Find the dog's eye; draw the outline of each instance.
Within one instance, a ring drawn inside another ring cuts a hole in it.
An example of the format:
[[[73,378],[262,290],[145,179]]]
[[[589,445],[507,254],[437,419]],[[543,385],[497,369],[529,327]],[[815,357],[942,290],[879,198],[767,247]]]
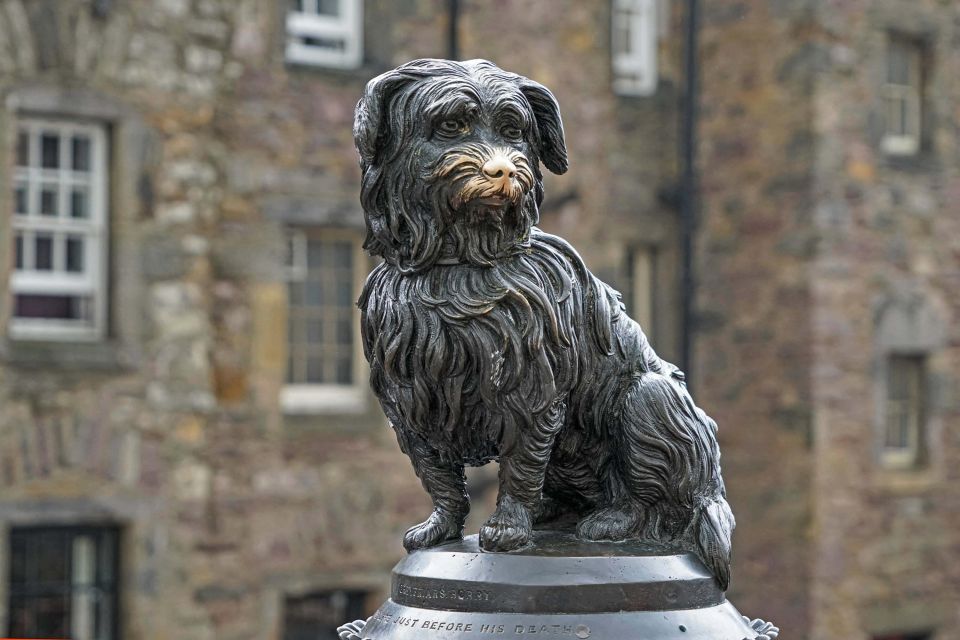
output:
[[[523,131],[519,127],[513,126],[508,125],[501,129],[501,134],[504,138],[512,140],[517,140],[521,139],[523,135]]]
[[[466,131],[467,127],[463,121],[455,119],[448,119],[440,122],[436,130],[442,135],[447,136],[453,136]]]

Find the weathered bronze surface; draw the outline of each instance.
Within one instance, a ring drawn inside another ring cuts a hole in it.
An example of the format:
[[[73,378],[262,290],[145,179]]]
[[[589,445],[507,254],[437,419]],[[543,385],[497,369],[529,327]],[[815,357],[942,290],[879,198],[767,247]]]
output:
[[[634,624],[657,632],[635,637],[687,637],[711,621],[713,638],[759,637],[721,596],[729,581],[733,516],[725,499],[714,421],[694,405],[678,368],[658,357],[638,324],[626,315],[619,294],[593,276],[570,244],[536,228],[543,195],[541,164],[556,174],[567,171],[567,154],[558,104],[546,87],[481,60],[462,62],[429,59],[411,62],[371,80],[357,108],[354,131],[363,177],[361,198],[367,223],[366,249],[384,261],[370,274],[359,303],[365,353],[370,363],[372,387],[435,508],[428,518],[405,533],[404,544],[413,554],[396,568],[393,596],[362,631],[362,638],[465,637],[486,627],[521,629],[587,629],[588,637],[627,638]],[[500,461],[498,505],[475,539],[461,543],[469,503],[463,468]],[[557,528],[557,522],[571,522],[569,534],[536,533]],[[360,633],[360,621],[344,634]]]
[[[723,596],[714,578],[694,555],[680,550],[630,542],[618,544],[581,542],[570,533],[535,532],[533,544],[520,551],[503,554],[482,553],[476,536],[412,554],[394,569],[391,598],[366,624],[360,637],[373,639],[390,638],[512,638],[518,636],[569,638],[703,638],[739,640],[757,635]]]
[[[495,554],[481,552],[477,535],[411,554],[394,569],[390,599],[367,622],[359,621],[340,628],[343,640],[506,638],[527,637],[552,638],[730,640],[777,637],[776,628],[757,620],[750,623],[725,598],[716,581],[696,556],[683,550],[638,542],[583,542],[570,531],[534,531],[532,544],[519,551]]]

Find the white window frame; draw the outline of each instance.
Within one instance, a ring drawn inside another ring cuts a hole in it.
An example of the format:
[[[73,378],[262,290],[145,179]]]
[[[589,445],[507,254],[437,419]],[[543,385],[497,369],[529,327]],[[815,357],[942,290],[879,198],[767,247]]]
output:
[[[287,42],[286,49],[286,60],[291,63],[346,69],[359,67],[362,61],[363,35],[363,0],[337,0],[339,9],[337,16],[319,14],[317,0],[302,0],[304,11],[289,10],[286,19]],[[302,38],[342,41],[344,46],[342,50],[307,44],[301,41]]]
[[[915,155],[920,149],[922,130],[923,53],[920,45],[903,38],[893,37],[888,40],[888,46],[885,72],[886,76],[882,91],[884,110],[884,133],[881,144],[882,149],[886,154],[894,156],[906,156]],[[890,78],[890,57],[895,47],[903,50],[908,59],[908,75],[907,84],[895,82]],[[904,120],[907,131],[892,131],[891,115],[894,108],[898,110],[896,121]]]
[[[360,413],[365,412],[367,403],[366,380],[366,369],[360,336],[360,315],[358,310],[353,316],[353,379],[350,384],[285,384],[281,391],[280,402],[283,412],[287,414]],[[349,241],[353,247],[353,299],[358,297],[368,270],[368,262],[362,247],[362,238],[360,234],[340,229],[293,229],[288,232],[287,280],[305,277],[307,266],[306,257],[308,240],[312,237],[328,241]],[[287,335],[286,348],[290,348],[290,339]],[[289,358],[285,358],[285,370]]]
[[[662,21],[657,15],[666,12],[666,2],[655,0],[612,0],[611,45],[611,59],[613,75],[613,88],[616,93],[627,96],[649,96],[655,94],[658,84],[658,37],[661,32]],[[620,53],[613,50],[613,34],[622,24],[627,20],[628,52]]]
[[[58,319],[10,317],[8,329],[10,337],[17,340],[68,341],[96,341],[104,338],[107,313],[107,264],[109,205],[107,163],[107,135],[105,126],[73,121],[26,117],[18,120],[16,144],[22,131],[28,132],[31,158],[39,157],[40,132],[55,132],[60,137],[58,169],[14,166],[11,190],[20,182],[27,182],[29,202],[39,203],[38,187],[43,182],[58,184],[58,217],[40,216],[37,210],[26,216],[11,215],[14,239],[20,232],[31,238],[35,233],[49,233],[55,236],[74,235],[84,238],[84,273],[74,274],[65,271],[65,255],[54,246],[52,271],[21,270],[14,268],[10,278],[11,299],[18,294],[63,295],[91,296],[92,300],[91,319],[89,323]],[[82,180],[66,167],[69,148],[63,142],[76,133],[90,138],[90,164],[89,179]],[[88,218],[74,221],[63,215],[69,196],[67,186],[79,183],[88,187]],[[23,241],[24,264],[32,264],[34,242]]]

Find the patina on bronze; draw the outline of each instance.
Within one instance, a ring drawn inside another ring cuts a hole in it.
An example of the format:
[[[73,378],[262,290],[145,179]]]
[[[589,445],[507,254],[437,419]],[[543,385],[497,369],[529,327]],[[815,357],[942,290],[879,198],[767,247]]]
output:
[[[658,357],[638,324],[625,314],[619,294],[593,276],[570,244],[536,228],[543,195],[541,164],[556,174],[567,171],[567,155],[558,104],[548,88],[482,60],[459,62],[429,59],[411,62],[371,80],[357,108],[354,135],[362,166],[362,200],[367,226],[366,249],[384,261],[370,274],[359,302],[365,354],[370,362],[372,387],[435,508],[428,518],[405,533],[404,544],[413,554],[395,569],[392,598],[365,626],[359,621],[342,632],[364,638],[465,637],[533,634],[607,638],[660,637],[759,638],[723,598],[730,571],[730,538],[734,525],[721,477],[715,423],[692,402],[679,369]],[[463,468],[500,461],[498,505],[476,537],[461,543],[469,503]]]

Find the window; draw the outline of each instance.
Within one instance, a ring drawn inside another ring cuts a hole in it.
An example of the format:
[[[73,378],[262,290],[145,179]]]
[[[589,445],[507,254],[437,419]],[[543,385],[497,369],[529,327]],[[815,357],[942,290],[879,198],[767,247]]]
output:
[[[107,217],[106,133],[102,127],[78,123],[41,120],[22,120],[18,125],[13,190],[14,271],[10,280],[14,303],[10,329],[11,337],[26,339],[94,340],[103,336],[105,326]]]
[[[922,355],[903,355],[897,354],[888,356],[887,365],[885,429],[883,434],[882,461],[885,465],[896,468],[911,468],[917,466],[921,461],[924,424],[926,417],[926,357]]]
[[[329,230],[311,233],[297,229],[288,235],[288,343],[287,378],[282,401],[285,409],[292,412],[355,410],[361,405],[363,398],[358,332],[359,315],[356,304],[365,262],[358,237],[348,232]]]
[[[9,616],[8,636],[18,638],[70,638],[74,640],[110,640],[118,637],[117,624],[118,529],[110,527],[52,527],[48,528],[15,528],[10,531]]]
[[[656,316],[654,306],[657,270],[657,252],[655,247],[649,246],[633,247],[628,254],[628,269],[630,280],[629,300],[630,314],[639,324],[651,342],[655,339]]]
[[[287,37],[286,57],[289,62],[339,68],[354,68],[360,65],[362,58],[362,0],[293,0],[293,6],[287,17]]]
[[[336,628],[342,624],[367,617],[366,606],[366,592],[338,590],[330,592],[313,593],[301,596],[288,596],[284,603],[284,621],[283,640],[338,640]]]
[[[904,633],[880,636],[873,636],[873,640],[930,640],[932,633],[928,632],[915,632],[911,633]]]
[[[646,96],[654,94],[658,83],[657,55],[658,19],[657,0],[613,0],[611,42],[614,90],[623,95]]]
[[[923,53],[921,45],[914,41],[899,37],[891,37],[888,42],[886,73],[886,80],[882,92],[884,102],[885,128],[882,144],[883,151],[891,155],[913,155],[919,151],[922,125]]]

